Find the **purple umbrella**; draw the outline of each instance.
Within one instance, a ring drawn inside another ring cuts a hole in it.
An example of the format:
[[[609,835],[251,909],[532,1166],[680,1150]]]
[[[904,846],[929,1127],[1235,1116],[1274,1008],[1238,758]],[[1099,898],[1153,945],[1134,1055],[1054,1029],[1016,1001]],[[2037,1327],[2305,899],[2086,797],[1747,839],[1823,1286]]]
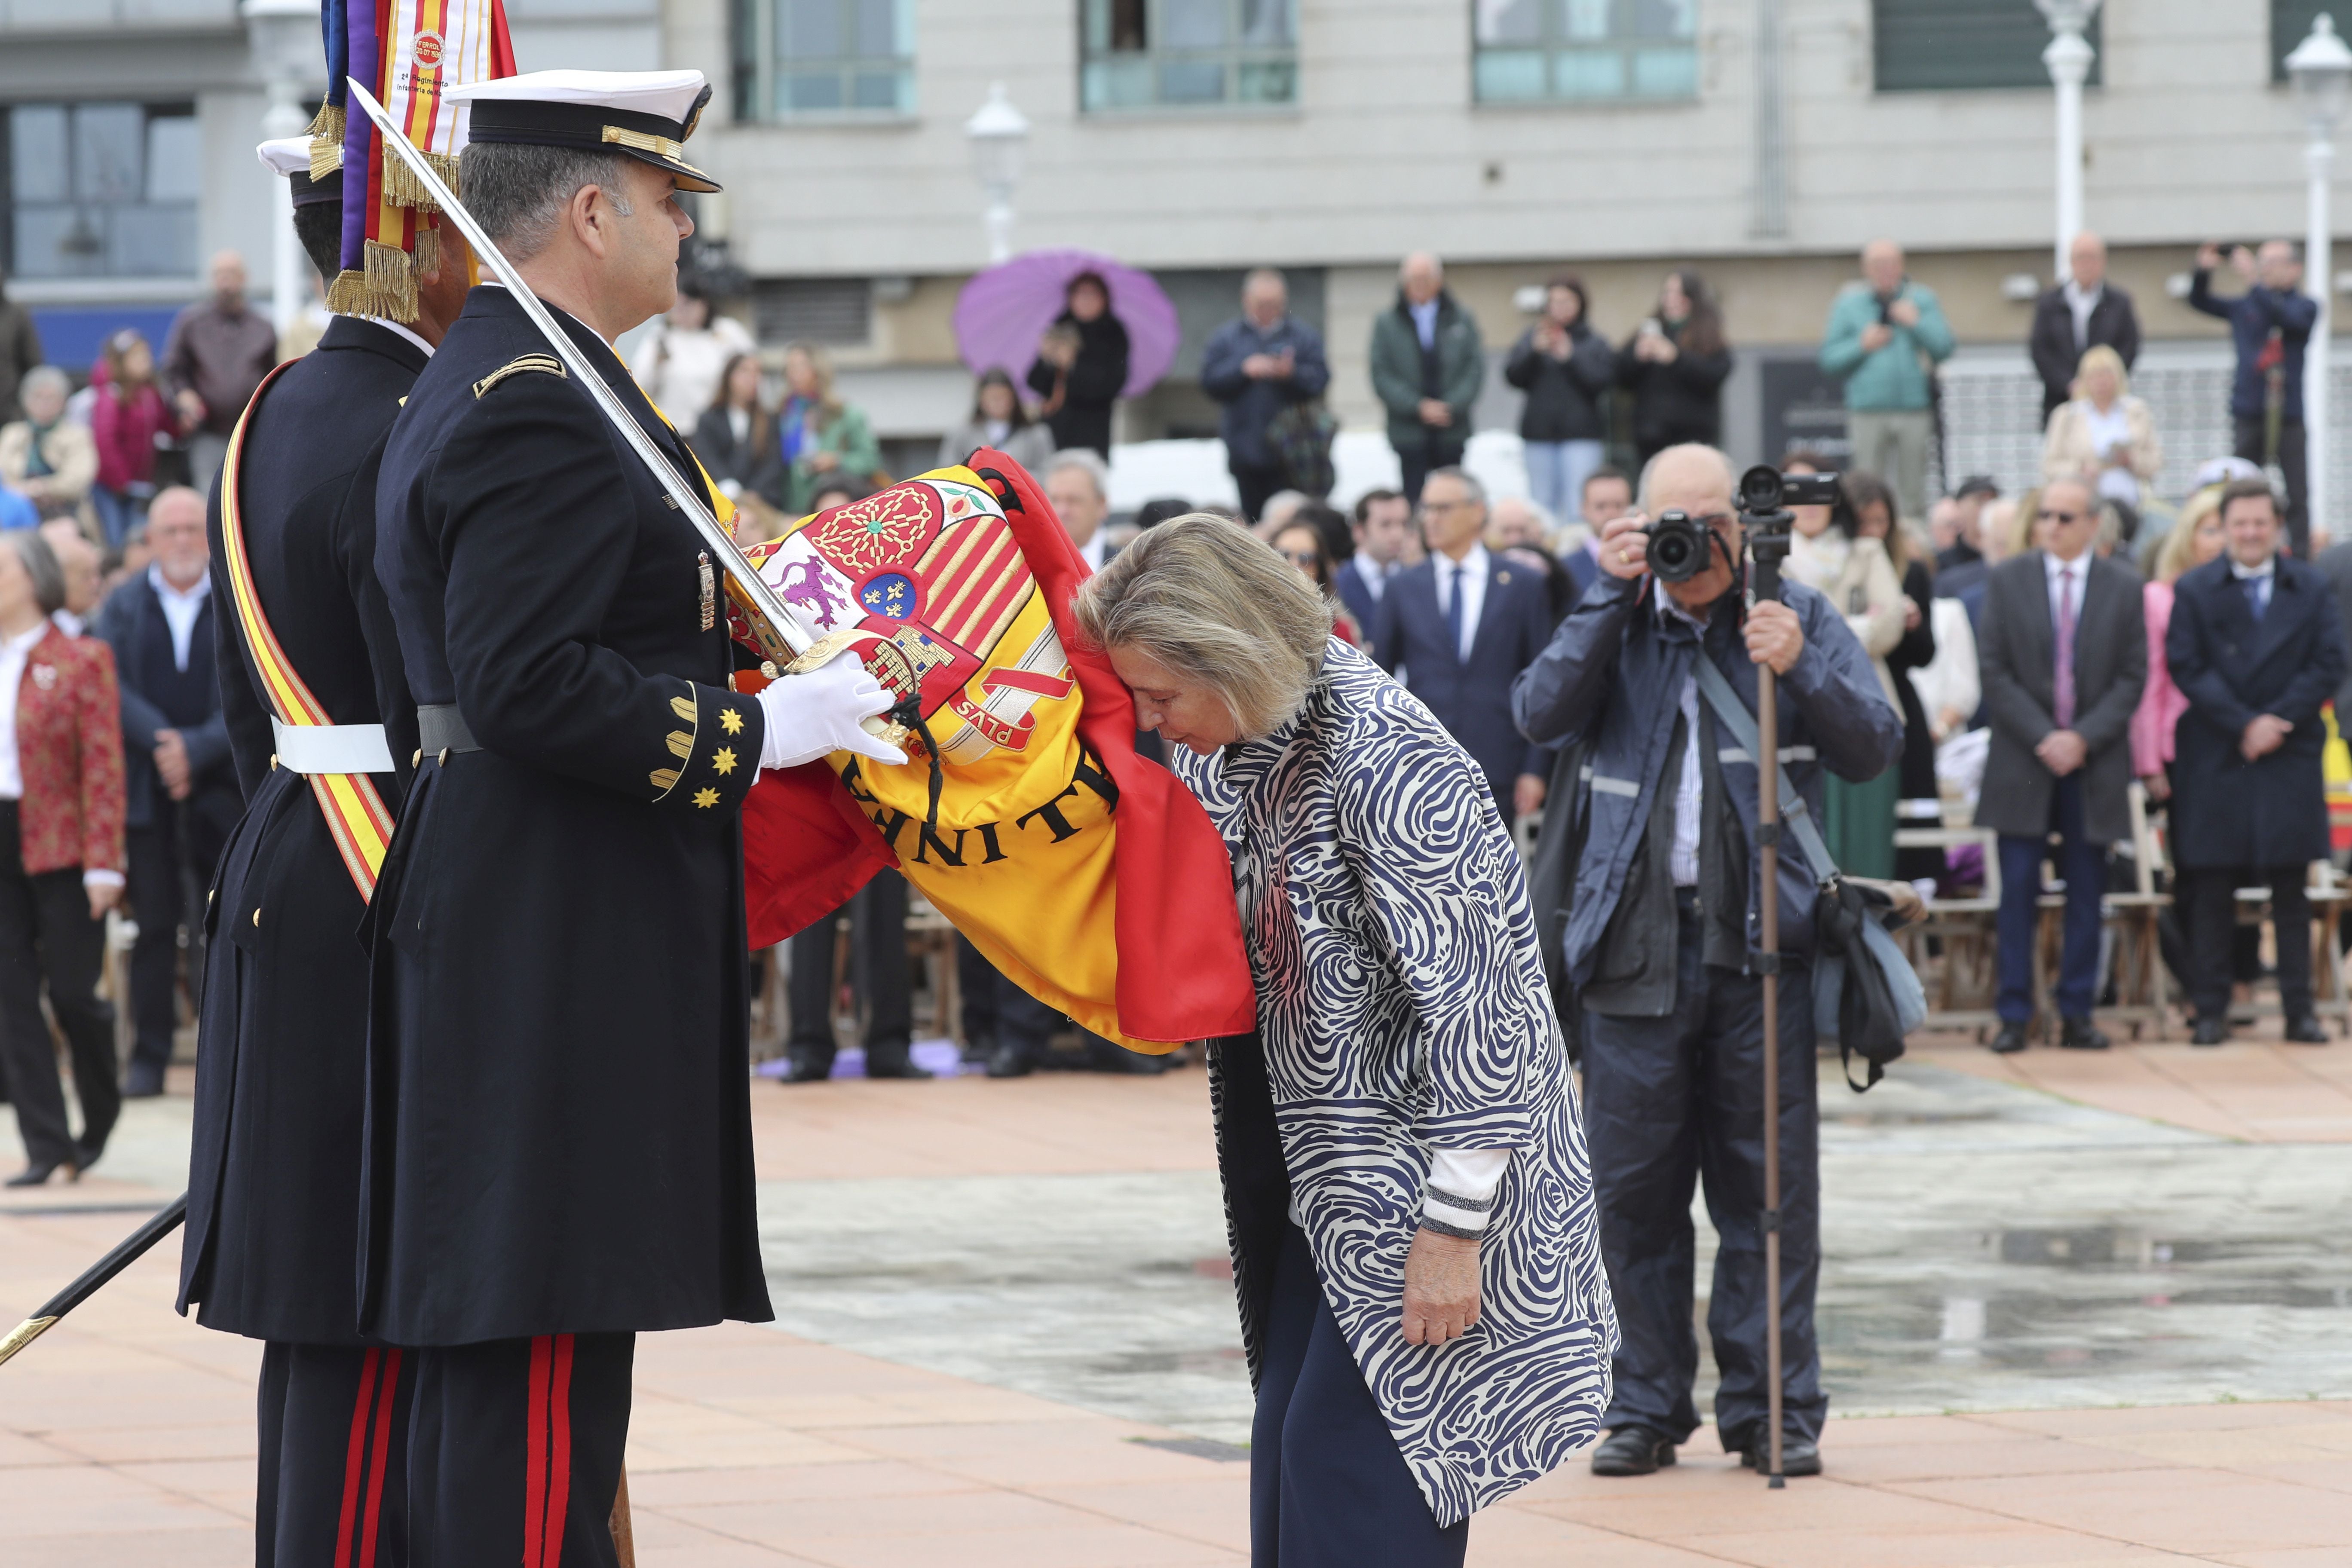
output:
[[[962,289],[951,319],[961,355],[974,374],[1001,366],[1020,381],[1035,360],[1040,338],[1065,310],[1070,280],[1087,271],[1099,275],[1108,289],[1111,313],[1124,325],[1129,339],[1129,373],[1122,395],[1138,397],[1168,373],[1182,337],[1176,309],[1150,273],[1130,268],[1096,252],[1069,248],[1030,251],[974,275]]]

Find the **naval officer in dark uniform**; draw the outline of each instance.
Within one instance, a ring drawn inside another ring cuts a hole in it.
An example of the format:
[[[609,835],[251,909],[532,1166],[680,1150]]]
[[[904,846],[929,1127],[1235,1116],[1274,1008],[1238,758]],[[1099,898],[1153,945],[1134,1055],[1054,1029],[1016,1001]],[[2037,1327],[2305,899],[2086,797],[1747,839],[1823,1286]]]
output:
[[[416,1356],[410,1468],[412,1558],[418,1566],[613,1563],[608,1523],[625,1439],[635,1333],[771,1317],[756,1232],[749,1103],[748,974],[739,807],[757,771],[850,749],[889,763],[906,757],[858,728],[893,700],[852,658],[740,696],[716,564],[702,540],[501,286],[477,287],[395,423],[378,481],[379,560],[419,714],[423,756],[372,911],[375,960],[362,1245],[362,1324]],[[460,184],[466,205],[583,355],[683,475],[697,472],[684,444],[638,393],[611,341],[673,303],[679,239],[692,231],[674,192],[716,190],[682,155],[709,89],[698,71],[618,74],[561,71],[474,84],[448,95],[471,106]]]
[[[246,415],[236,467],[225,469],[208,513],[217,679],[236,765],[248,808],[228,840],[206,917],[208,933],[180,1305],[208,1327],[266,1340],[260,1384],[256,1561],[265,1568],[405,1558],[404,1447],[409,1368],[399,1352],[359,1335],[355,1278],[369,967],[359,933],[366,901],[310,783],[312,773],[364,773],[388,809],[396,809],[416,735],[388,606],[374,577],[375,483],[394,416],[466,298],[466,251],[455,240],[422,280],[413,325],[338,315],[313,352],[278,374]],[[342,174],[310,180],[307,137],[262,144],[263,163],[292,182],[298,231],[315,265],[331,280],[339,263]],[[232,500],[257,607],[278,647],[257,647],[243,625],[222,508]],[[331,723],[279,729],[264,662],[297,677]],[[383,1426],[386,1441],[351,1450],[353,1426]]]

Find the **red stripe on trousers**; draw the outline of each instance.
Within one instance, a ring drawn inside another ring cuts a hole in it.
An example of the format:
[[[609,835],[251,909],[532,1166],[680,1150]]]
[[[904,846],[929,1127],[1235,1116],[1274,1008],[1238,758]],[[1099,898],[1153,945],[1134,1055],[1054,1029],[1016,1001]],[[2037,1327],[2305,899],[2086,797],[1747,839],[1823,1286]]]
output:
[[[360,1568],[374,1568],[391,1427],[397,1394],[402,1352],[394,1348],[384,1354],[380,1390],[376,1402],[375,1426],[363,1532],[361,1542]]]
[[[567,1520],[571,1461],[571,1428],[569,1406],[569,1387],[573,1363],[574,1336],[566,1334],[554,1337],[550,1420],[551,1436],[547,1510],[547,1548],[543,1568],[560,1568]]]
[[[353,1529],[360,1511],[360,1492],[363,1478],[372,1395],[377,1380],[381,1352],[370,1348],[365,1355],[356,1394],[347,1452],[346,1473],[338,1530],[335,1568],[351,1568],[351,1549]]]
[[[547,1436],[547,1401],[551,1341],[543,1335],[531,1341],[527,1415],[524,1517],[524,1547],[521,1568],[546,1568],[544,1542]]]

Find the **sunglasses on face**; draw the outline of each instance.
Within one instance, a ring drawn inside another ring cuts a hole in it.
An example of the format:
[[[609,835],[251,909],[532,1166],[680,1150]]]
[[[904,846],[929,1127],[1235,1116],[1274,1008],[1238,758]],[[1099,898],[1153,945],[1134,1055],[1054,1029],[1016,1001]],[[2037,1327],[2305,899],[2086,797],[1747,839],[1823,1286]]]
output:
[[[1304,552],[1283,552],[1288,561],[1298,567],[1313,567],[1318,563],[1318,556],[1312,550]]]
[[[2036,512],[2036,521],[2062,525],[2070,524],[2083,520],[2088,514],[2072,510],[2064,510],[2044,508]]]

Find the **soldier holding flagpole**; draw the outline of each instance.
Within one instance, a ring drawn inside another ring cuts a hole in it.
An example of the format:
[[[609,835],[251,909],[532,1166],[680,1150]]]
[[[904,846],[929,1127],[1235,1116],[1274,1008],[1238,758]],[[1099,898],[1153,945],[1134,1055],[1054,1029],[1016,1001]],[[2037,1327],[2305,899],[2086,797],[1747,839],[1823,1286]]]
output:
[[[749,1107],[747,953],[739,808],[758,772],[848,751],[891,764],[906,754],[860,728],[896,701],[852,656],[740,694],[713,550],[503,286],[478,286],[395,423],[379,479],[379,560],[420,721],[419,767],[372,911],[375,964],[362,1247],[362,1324],[416,1358],[411,1444],[411,1562],[421,1565],[603,1564],[615,1561],[607,1529],[627,1429],[635,1333],[771,1316],[756,1234]],[[683,442],[637,392],[612,341],[674,302],[679,241],[692,230],[674,195],[718,188],[684,153],[709,89],[700,73],[549,71],[453,89],[471,119],[460,171],[466,208],[640,430],[681,474],[697,471]]]

